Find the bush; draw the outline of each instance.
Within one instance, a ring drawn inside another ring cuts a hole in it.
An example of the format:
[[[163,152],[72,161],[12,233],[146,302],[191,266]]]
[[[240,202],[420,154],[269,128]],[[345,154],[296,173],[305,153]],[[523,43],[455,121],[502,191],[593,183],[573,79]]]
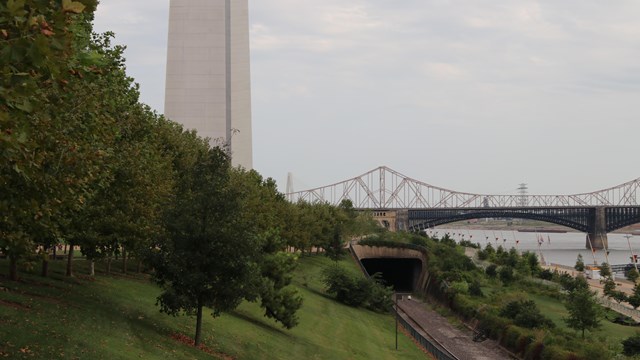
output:
[[[551,328],[555,327],[554,323],[549,319],[543,316],[534,301],[530,300],[519,300],[517,301],[512,301],[506,304],[500,311],[500,315],[513,320],[514,324],[526,328]]]
[[[518,346],[520,338],[527,337],[523,329],[519,328],[516,326],[510,325],[512,326],[508,326],[500,343],[505,347],[517,353],[522,351],[518,351]],[[523,346],[522,353],[525,350]]]
[[[628,356],[633,356],[639,354],[640,354],[640,332],[635,332],[637,333],[628,338],[622,341],[623,349],[623,353]]]
[[[569,352],[556,345],[549,346],[545,346],[541,354],[541,359],[556,360],[563,360],[575,358],[575,354]]]
[[[527,359],[537,360],[542,358],[542,353],[545,347],[543,343],[539,341],[535,341],[535,342],[530,343],[526,350],[524,356],[525,354],[524,358]]]
[[[500,279],[504,285],[509,285],[515,278],[514,274],[513,273],[513,268],[509,266],[502,266],[500,269],[498,274]]]
[[[392,288],[384,286],[379,280],[376,274],[371,278],[367,278],[349,274],[345,269],[339,266],[331,266],[324,269],[323,274],[323,281],[327,288],[327,292],[336,296],[336,300],[350,306],[357,307],[361,306],[377,312],[386,312],[391,307],[393,302],[392,298],[393,292]]]
[[[491,278],[495,278],[497,275],[497,266],[494,264],[490,264],[485,270],[486,275]]]
[[[498,339],[502,336],[506,328],[509,324],[509,321],[495,314],[489,313],[484,313],[480,318],[480,328],[487,332],[487,333],[491,338]]]
[[[544,269],[538,274],[539,278],[546,280],[552,280],[553,278],[553,272],[548,269]]]
[[[451,308],[464,318],[468,319],[473,318],[477,315],[477,306],[469,297],[462,294],[457,294],[452,298]]]
[[[474,279],[469,286],[468,290],[470,295],[477,297],[484,297],[484,295],[482,291],[480,282],[476,279]]]

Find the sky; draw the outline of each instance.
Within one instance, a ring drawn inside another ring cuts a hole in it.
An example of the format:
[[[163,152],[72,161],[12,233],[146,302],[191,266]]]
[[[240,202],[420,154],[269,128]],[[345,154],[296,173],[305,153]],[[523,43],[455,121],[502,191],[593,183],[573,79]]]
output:
[[[535,0],[249,0],[250,22],[254,168],[264,176],[274,178],[283,192],[288,172],[293,173],[295,191],[326,185],[357,176],[382,164],[417,180],[453,190],[487,194],[515,194],[520,183],[528,184],[529,194],[568,194],[595,191],[640,177],[638,162],[640,127],[640,1]],[[117,43],[126,45],[127,71],[141,86],[141,100],[162,114],[163,108],[169,0],[101,0],[94,23],[95,32],[114,31]]]

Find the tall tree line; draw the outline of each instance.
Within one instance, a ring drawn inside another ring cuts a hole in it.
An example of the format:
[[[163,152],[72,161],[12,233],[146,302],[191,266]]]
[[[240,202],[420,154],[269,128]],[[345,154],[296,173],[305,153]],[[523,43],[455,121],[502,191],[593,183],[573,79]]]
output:
[[[16,281],[20,262],[42,261],[42,276],[48,276],[48,250],[62,243],[71,244],[67,264],[67,276],[73,276],[73,250],[76,245],[91,264],[90,271],[94,276],[94,261],[104,261],[109,273],[112,259],[120,257],[124,273],[128,268],[128,259],[134,258],[139,268],[142,263],[152,270],[152,278],[163,290],[157,301],[163,311],[175,315],[183,313],[196,315],[196,345],[200,342],[203,307],[210,307],[215,315],[234,308],[243,300],[259,301],[266,315],[289,329],[297,324],[296,310],[302,305],[302,298],[289,286],[297,255],[318,249],[335,258],[340,256],[348,239],[373,228],[370,218],[354,210],[349,200],[336,207],[327,204],[289,203],[277,190],[275,182],[255,172],[231,167],[229,152],[223,147],[211,147],[209,141],[158,114],[139,101],[138,85],[127,75],[122,46],[112,44],[113,33],[97,34],[92,32],[93,13],[97,5],[97,0],[9,0],[0,4],[0,214],[0,250],[10,261],[9,278]]]

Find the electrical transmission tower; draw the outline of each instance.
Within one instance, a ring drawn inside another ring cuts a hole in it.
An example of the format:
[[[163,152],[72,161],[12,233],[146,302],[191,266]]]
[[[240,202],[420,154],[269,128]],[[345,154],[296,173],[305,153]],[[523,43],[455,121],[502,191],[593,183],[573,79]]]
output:
[[[524,207],[526,207],[528,204],[527,196],[528,192],[528,188],[526,183],[521,183],[517,189],[520,196],[519,201],[519,206]]]

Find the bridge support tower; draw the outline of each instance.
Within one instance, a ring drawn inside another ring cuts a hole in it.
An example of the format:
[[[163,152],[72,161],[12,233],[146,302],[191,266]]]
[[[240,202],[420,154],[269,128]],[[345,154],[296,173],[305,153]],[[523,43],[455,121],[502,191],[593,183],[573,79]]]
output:
[[[608,249],[608,241],[606,227],[606,216],[604,207],[596,207],[594,213],[589,232],[587,233],[586,240],[586,248],[590,250],[593,246],[593,249]]]
[[[384,227],[393,232],[400,231],[404,231],[408,230],[408,211],[405,209],[395,209],[391,210],[387,209],[376,209],[372,211],[373,218],[378,222],[380,226]]]

